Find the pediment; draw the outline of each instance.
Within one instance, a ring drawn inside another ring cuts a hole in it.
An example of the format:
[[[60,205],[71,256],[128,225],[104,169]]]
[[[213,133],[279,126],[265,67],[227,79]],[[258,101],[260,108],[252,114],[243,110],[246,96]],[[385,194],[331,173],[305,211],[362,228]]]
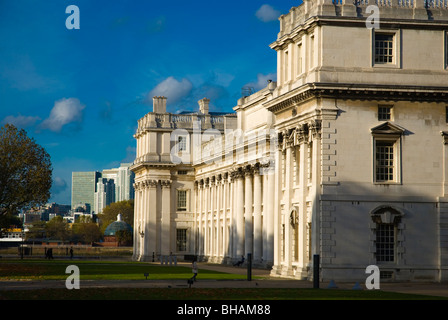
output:
[[[386,122],[384,123],[379,125],[371,129],[372,134],[381,134],[398,135],[402,135],[407,131],[403,128],[397,125],[390,122]]]

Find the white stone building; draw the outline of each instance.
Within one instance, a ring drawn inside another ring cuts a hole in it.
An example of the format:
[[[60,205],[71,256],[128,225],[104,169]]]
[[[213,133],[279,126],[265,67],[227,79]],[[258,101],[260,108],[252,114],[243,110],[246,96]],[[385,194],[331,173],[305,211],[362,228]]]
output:
[[[166,113],[164,99],[155,98],[154,111],[140,119],[137,134],[137,158],[132,168],[136,175],[134,259],[149,260],[154,255],[196,255],[201,259],[219,263],[232,263],[251,252],[255,264],[272,268],[272,274],[302,279],[312,279],[313,255],[320,255],[321,279],[350,280],[366,279],[366,266],[378,265],[383,279],[447,281],[448,276],[448,9],[446,1],[403,0],[369,1],[375,10],[369,11],[367,1],[304,0],[303,4],[280,17],[280,34],[271,46],[277,53],[277,83],[272,82],[264,89],[237,102],[236,115],[207,116],[202,99],[199,114],[177,115]],[[200,123],[199,140],[192,134],[194,123]],[[186,138],[179,138],[176,129],[184,126]],[[372,11],[379,14],[374,21],[380,24],[372,28]],[[178,164],[181,149],[187,156]]]

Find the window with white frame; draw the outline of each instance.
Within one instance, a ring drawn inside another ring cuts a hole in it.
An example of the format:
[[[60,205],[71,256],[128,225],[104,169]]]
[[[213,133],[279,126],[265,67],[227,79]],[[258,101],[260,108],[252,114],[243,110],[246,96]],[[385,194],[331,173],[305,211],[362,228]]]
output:
[[[374,58],[375,64],[390,64],[394,63],[394,34],[386,33],[375,33],[374,36],[375,37],[374,42]]]
[[[395,181],[395,164],[394,149],[395,149],[394,145],[394,141],[376,141],[376,182],[388,182]]]
[[[187,151],[187,136],[178,136],[177,139],[177,150],[178,152],[183,151]]]
[[[187,211],[187,190],[177,190],[177,211]]]
[[[404,248],[405,243],[403,235],[404,230],[402,222],[404,215],[403,213],[387,205],[382,205],[371,214],[373,224],[371,225],[373,234],[371,245],[374,253],[376,262],[380,264],[385,263],[395,263],[398,259],[403,258]]]
[[[376,127],[371,129],[373,137],[373,179],[374,183],[401,183],[401,167],[400,165],[401,161],[400,157],[401,151],[401,137],[406,130],[390,122],[386,122]]]

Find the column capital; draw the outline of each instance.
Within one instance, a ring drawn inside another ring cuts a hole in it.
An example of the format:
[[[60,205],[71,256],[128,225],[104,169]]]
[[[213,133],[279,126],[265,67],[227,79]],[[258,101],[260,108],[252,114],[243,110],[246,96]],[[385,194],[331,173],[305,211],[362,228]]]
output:
[[[295,144],[297,145],[301,144],[309,142],[308,141],[309,131],[308,124],[306,123],[301,123],[303,124],[298,125],[295,130]]]
[[[160,181],[162,188],[170,188],[172,183],[172,181],[170,180],[162,180]]]
[[[244,171],[242,167],[238,167],[238,168],[233,169],[230,174],[231,174],[231,178],[235,180],[236,179],[243,178],[244,176]]]
[[[248,165],[246,166],[245,166],[243,170],[244,172],[244,176],[249,177],[247,176],[252,176],[254,174],[254,170],[252,165]]]
[[[315,119],[316,120],[311,120],[308,125],[309,129],[311,134],[314,139],[322,137],[321,136],[321,120]]]

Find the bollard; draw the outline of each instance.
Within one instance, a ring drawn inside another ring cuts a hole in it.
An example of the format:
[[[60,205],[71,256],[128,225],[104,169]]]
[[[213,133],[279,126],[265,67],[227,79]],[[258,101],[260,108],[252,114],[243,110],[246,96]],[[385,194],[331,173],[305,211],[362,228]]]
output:
[[[318,289],[319,287],[319,266],[320,262],[319,255],[317,255],[317,254],[313,256],[313,288]]]

